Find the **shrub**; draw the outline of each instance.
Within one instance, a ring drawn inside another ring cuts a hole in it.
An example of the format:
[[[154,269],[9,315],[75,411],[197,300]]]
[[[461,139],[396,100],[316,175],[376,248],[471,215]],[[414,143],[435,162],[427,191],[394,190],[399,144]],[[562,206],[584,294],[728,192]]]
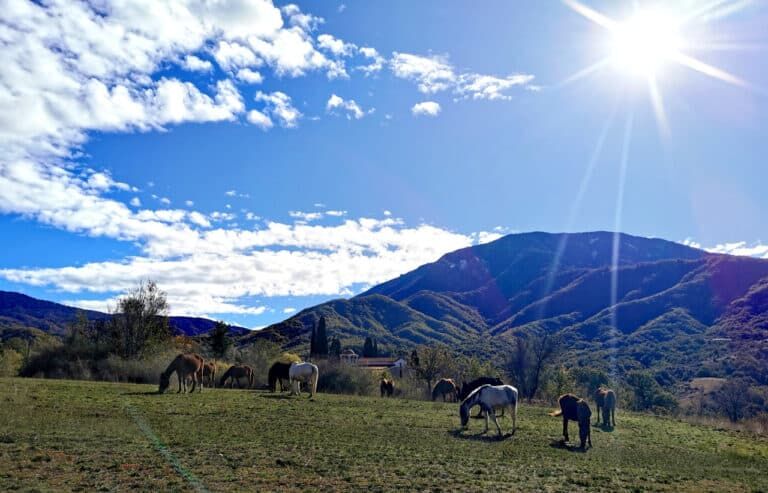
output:
[[[379,380],[371,371],[344,364],[328,361],[318,361],[319,373],[318,390],[323,392],[356,395],[372,395],[378,390]]]

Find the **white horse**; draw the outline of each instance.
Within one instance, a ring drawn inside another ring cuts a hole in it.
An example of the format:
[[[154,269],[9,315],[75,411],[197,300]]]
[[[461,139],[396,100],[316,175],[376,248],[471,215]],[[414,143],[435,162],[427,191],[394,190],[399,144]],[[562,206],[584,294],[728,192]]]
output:
[[[300,395],[300,383],[304,382],[309,384],[312,398],[316,394],[319,372],[318,367],[311,363],[305,362],[291,363],[289,370],[289,379],[292,390],[291,393],[296,395]]]
[[[508,407],[513,420],[512,433],[514,434],[516,427],[516,420],[518,397],[518,390],[514,387],[510,385],[500,385],[496,386],[488,385],[484,385],[471,392],[462,403],[460,407],[461,427],[467,428],[471,408],[478,405],[485,411],[485,428],[484,433],[488,432],[489,422],[488,420],[489,414],[497,428],[498,435],[501,436],[501,430],[496,417],[496,409]]]

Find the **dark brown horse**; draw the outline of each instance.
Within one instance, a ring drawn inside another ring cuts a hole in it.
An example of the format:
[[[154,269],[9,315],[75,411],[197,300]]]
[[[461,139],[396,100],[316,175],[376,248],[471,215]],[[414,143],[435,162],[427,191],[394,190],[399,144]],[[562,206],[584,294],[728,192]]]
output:
[[[596,424],[600,424],[600,412],[603,411],[603,426],[607,428],[615,427],[615,419],[616,397],[615,393],[613,390],[601,387],[596,391],[595,395],[597,420]]]
[[[163,394],[170,384],[170,377],[175,371],[177,375],[179,386],[178,393],[187,391],[187,383],[188,379],[192,379],[192,388],[189,393],[194,392],[198,382],[200,392],[203,388],[202,375],[202,371],[204,364],[204,359],[198,354],[190,353],[192,354],[179,354],[160,375],[160,382],[158,392]]]
[[[461,388],[458,393],[458,400],[463,401],[476,389],[484,385],[491,385],[493,386],[504,385],[503,381],[496,377],[483,376],[469,382],[463,382]],[[481,406],[476,418],[480,418],[484,417],[484,412]],[[503,416],[503,407],[500,416]]]
[[[220,381],[220,387],[224,387],[227,380],[229,379],[230,384],[230,388],[234,387],[234,382],[237,381],[238,388],[242,388],[240,379],[245,377],[248,389],[253,386],[254,376],[252,368],[246,365],[233,365],[225,372]]]
[[[380,389],[381,397],[386,397],[384,396],[392,397],[394,393],[395,387],[394,381],[389,379],[382,378],[380,384]]]
[[[591,448],[591,411],[587,402],[572,394],[565,394],[559,398],[559,410],[551,412],[549,416],[562,416],[563,420],[563,435],[565,443],[569,441],[568,428],[568,421],[577,421],[579,428],[580,444],[580,448],[584,449],[587,442]]]
[[[276,392],[278,381],[280,385],[280,391],[282,392],[288,387],[283,383],[289,381],[289,370],[292,363],[284,363],[278,361],[271,366],[268,373],[268,381],[271,392]]]
[[[442,396],[444,403],[446,400],[446,396],[448,396],[449,400],[453,402],[458,402],[458,388],[453,379],[442,378],[436,383],[432,391],[432,400],[435,401],[438,396]]]

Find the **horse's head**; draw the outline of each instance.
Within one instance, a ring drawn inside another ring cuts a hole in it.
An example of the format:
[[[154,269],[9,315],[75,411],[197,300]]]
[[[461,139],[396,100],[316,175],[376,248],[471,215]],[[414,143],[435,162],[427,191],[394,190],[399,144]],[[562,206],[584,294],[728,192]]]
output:
[[[466,428],[468,424],[470,412],[469,406],[465,404],[467,403],[463,403],[460,407],[460,412],[461,426],[462,428]]]
[[[161,373],[159,386],[158,391],[158,393],[163,393],[169,387],[170,383],[170,376],[165,374],[166,373]]]

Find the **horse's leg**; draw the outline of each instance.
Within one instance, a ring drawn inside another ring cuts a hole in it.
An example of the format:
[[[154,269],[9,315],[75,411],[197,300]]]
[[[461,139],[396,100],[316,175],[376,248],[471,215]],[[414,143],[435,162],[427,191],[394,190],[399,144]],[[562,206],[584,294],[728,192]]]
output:
[[[195,390],[197,386],[197,376],[196,372],[193,372],[191,375],[192,384],[191,388],[190,393],[193,393]]]
[[[485,411],[485,428],[483,433],[487,433],[488,432],[489,424],[489,412],[487,411]]]
[[[563,419],[563,433],[564,441],[567,442],[569,441],[568,430],[568,419],[567,419],[564,414]]]
[[[491,416],[495,425],[496,425],[498,437],[502,435],[501,429],[496,415],[495,408],[491,408]]]
[[[181,373],[177,372],[178,384],[178,388],[179,386],[177,393],[181,393],[182,391],[182,378]]]
[[[596,406],[596,425],[599,425],[600,423],[600,411],[601,407],[598,402]],[[605,420],[605,411],[603,414]]]
[[[511,409],[510,411],[512,415],[513,424],[512,431],[513,435],[516,431],[516,427],[517,407],[517,403],[513,404]]]

